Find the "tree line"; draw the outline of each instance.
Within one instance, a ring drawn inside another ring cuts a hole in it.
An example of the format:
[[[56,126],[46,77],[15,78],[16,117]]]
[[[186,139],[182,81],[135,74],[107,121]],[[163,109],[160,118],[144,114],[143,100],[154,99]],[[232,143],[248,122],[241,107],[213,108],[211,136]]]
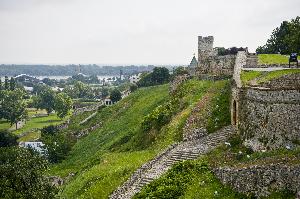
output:
[[[274,29],[270,37],[267,41],[265,45],[261,46],[260,46],[256,49],[256,53],[261,54],[276,54],[274,53],[287,54],[296,53],[300,54],[300,18],[298,15],[296,18],[291,20],[292,21],[283,21],[280,26]]]

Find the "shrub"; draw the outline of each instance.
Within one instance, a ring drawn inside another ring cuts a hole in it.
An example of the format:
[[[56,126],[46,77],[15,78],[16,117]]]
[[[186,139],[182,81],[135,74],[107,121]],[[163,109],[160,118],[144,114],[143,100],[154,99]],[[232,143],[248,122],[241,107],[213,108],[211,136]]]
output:
[[[16,135],[14,135],[8,131],[6,130],[1,130],[0,133],[0,147],[7,147],[14,146],[18,145],[17,139],[18,139]]]

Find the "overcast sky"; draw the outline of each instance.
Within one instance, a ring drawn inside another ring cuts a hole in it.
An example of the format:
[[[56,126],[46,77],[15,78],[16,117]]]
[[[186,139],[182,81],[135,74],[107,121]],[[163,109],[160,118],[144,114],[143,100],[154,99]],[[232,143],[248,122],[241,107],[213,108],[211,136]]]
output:
[[[254,52],[257,46],[265,43],[273,29],[280,25],[283,20],[290,20],[300,14],[300,0],[0,0],[0,63],[69,64],[82,64],[87,63],[94,64],[189,64],[193,54],[197,52],[197,35],[206,36],[212,34],[215,38],[215,46],[222,46],[226,47],[239,46],[248,47]]]

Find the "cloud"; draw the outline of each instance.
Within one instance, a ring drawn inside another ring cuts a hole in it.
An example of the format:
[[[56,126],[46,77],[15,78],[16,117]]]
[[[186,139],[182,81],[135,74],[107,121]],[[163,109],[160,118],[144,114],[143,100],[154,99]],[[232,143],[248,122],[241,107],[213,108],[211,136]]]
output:
[[[118,64],[187,64],[197,48],[197,35],[215,35],[215,45],[228,47],[235,46],[248,46],[253,51],[259,45],[264,43],[274,28],[280,25],[282,21],[296,17],[300,10],[298,0],[254,0],[250,1],[244,0],[212,0],[208,1],[198,0],[109,0],[0,0],[0,62],[5,63],[95,63]]]

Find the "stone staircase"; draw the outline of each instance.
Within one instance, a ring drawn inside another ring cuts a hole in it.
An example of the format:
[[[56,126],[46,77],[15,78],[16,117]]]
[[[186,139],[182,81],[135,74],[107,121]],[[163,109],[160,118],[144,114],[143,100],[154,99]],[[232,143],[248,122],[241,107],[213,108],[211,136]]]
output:
[[[256,55],[251,54],[247,56],[246,65],[247,68],[257,68],[258,62],[258,56]]]
[[[194,140],[186,141],[173,145],[149,162],[140,167],[127,181],[111,194],[110,199],[129,199],[131,198],[142,189],[142,187],[148,184],[154,180],[158,178],[168,170],[171,166],[180,161],[197,159],[199,156],[208,152],[227,140],[229,136],[235,133],[235,129],[231,126],[227,126],[212,134]]]

